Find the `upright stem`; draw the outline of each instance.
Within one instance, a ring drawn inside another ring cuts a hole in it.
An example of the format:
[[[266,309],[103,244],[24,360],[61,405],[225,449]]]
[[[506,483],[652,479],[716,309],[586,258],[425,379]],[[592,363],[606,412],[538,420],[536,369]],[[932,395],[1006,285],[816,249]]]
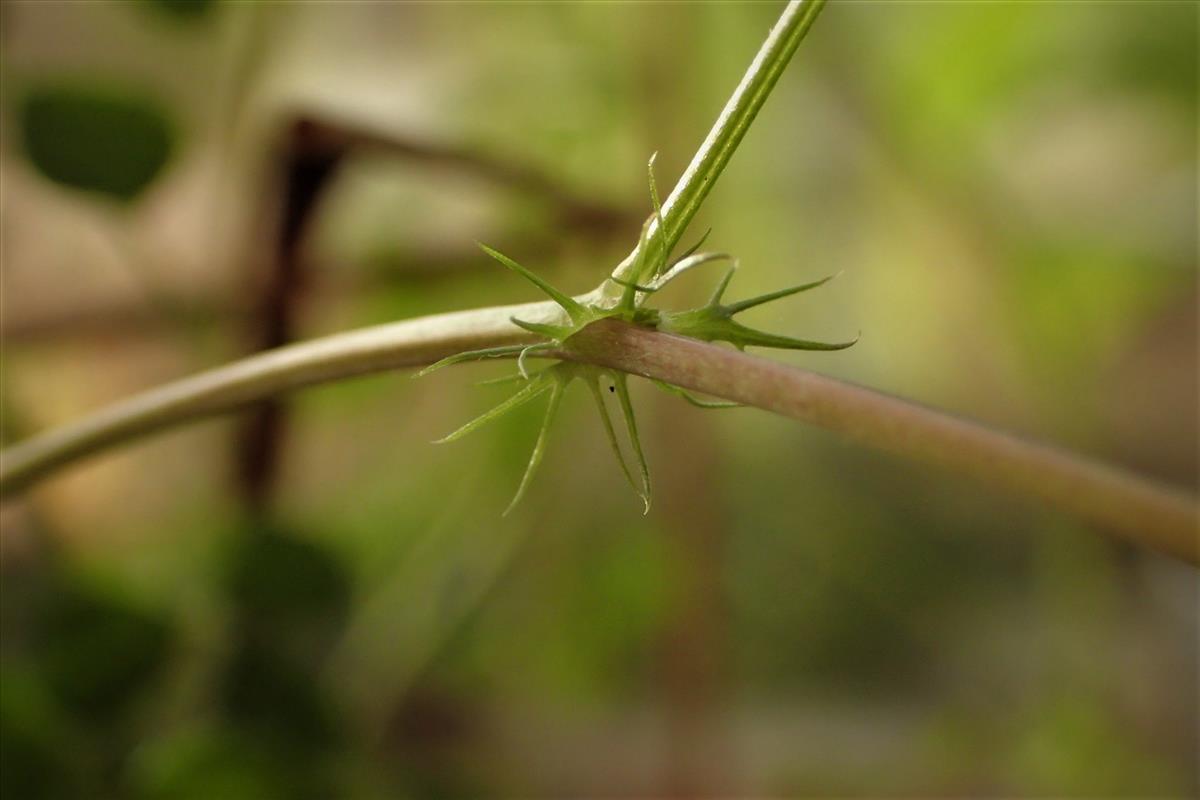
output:
[[[667,250],[675,246],[730,159],[798,47],[824,6],[825,0],[791,0],[769,33],[754,60],[671,193],[663,204],[663,217]],[[651,251],[656,246],[659,233],[654,225],[649,236]]]
[[[662,205],[663,231],[653,222],[645,244],[652,253],[658,248],[659,241],[665,237],[666,250],[670,251],[678,242],[732,156],[801,42],[824,6],[825,0],[790,0],[738,85],[672,191]],[[636,249],[622,263],[614,274],[624,278],[636,255]]]

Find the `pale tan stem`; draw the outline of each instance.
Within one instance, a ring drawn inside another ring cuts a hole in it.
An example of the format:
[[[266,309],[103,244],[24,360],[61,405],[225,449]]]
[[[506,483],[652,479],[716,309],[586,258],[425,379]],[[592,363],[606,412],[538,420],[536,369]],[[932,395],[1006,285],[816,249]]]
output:
[[[508,321],[513,314],[532,321],[557,321],[557,307],[549,302],[439,314],[348,332],[272,350],[144,392],[75,421],[11,446],[0,453],[0,497],[15,493],[58,468],[96,452],[183,422],[214,416],[281,393],[330,380],[402,367],[423,366],[460,351],[529,340],[530,335]]]
[[[1198,563],[1196,500],[1179,491],[1161,487],[1126,472],[858,386],[718,346],[605,319],[578,333],[562,356],[655,379],[777,413],[838,432],[862,444],[940,466],[1026,495],[1104,527],[1132,542]],[[0,453],[0,495],[7,496],[85,456],[166,428],[235,409],[258,400],[309,385],[366,373],[422,365],[463,350],[524,340],[526,335],[507,321],[515,313],[526,319],[553,318],[556,307],[547,303],[431,316],[342,334],[274,350],[146,392],[71,424],[32,438]]]
[[[1159,550],[1194,564],[1200,563],[1197,500],[1178,490],[1162,487],[1125,471],[910,402],[835,379],[690,339],[607,321],[592,326],[574,340],[572,357],[760,408],[838,432],[862,444],[941,467],[1030,496],[1107,529],[1136,544]]]

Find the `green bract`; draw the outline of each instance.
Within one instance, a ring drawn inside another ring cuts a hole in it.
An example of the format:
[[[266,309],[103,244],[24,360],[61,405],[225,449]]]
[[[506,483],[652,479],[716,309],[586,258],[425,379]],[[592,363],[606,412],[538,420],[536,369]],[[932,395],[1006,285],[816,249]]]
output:
[[[647,513],[650,506],[650,479],[624,374],[564,360],[531,375],[525,363],[529,356],[546,358],[571,347],[571,338],[595,321],[612,318],[706,341],[726,341],[740,350],[748,346],[827,351],[849,348],[858,340],[830,344],[757,331],[733,320],[739,312],[821,286],[834,276],[726,305],[720,302],[738,265],[728,254],[698,251],[708,234],[672,263],[664,237],[651,238],[652,226],[664,227],[652,156],[648,164],[649,190],[653,212],[643,226],[628,278],[608,278],[623,289],[617,301],[582,302],[560,291],[521,264],[491,248],[480,244],[484,252],[535,285],[562,309],[563,315],[557,323],[538,323],[512,318],[514,324],[545,339],[534,344],[504,346],[464,352],[441,360],[418,373],[419,377],[448,365],[491,358],[516,357],[518,373],[492,382],[520,382],[524,385],[506,400],[437,442],[450,442],[538,397],[549,394],[547,409],[535,447],[516,493],[505,514],[520,502],[543,456],[549,430],[566,388],[577,378],[587,385],[595,400],[606,435],[626,479],[643,500]],[[698,308],[675,312],[646,308],[644,302],[672,281],[693,268],[715,261],[732,262],[708,303]],[[630,445],[637,462],[640,481],[636,480],[625,459],[602,394],[605,383],[618,398]],[[654,380],[654,384],[702,408],[730,408],[738,404],[698,399],[680,387]]]

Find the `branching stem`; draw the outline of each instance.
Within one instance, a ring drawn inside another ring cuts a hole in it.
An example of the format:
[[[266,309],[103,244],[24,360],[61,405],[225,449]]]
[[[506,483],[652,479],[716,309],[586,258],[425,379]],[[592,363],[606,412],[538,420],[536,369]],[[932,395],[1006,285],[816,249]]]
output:
[[[1196,501],[1179,491],[1157,486],[1129,473],[841,381],[725,348],[605,319],[572,337],[572,349],[555,355],[641,376],[781,414],[838,432],[862,444],[934,464],[1037,499],[1106,528],[1135,543],[1198,563]],[[422,365],[464,348],[515,340],[511,327],[499,336],[494,331],[513,309],[487,309],[393,323],[290,346],[197,375],[128,399],[92,416],[21,443],[0,454],[0,495],[9,496],[56,469],[87,455],[172,426],[236,409],[261,399],[306,386],[365,373]]]
[[[571,337],[571,349],[554,355],[615,370],[623,396],[623,371],[826,427],[869,446],[940,465],[1042,501],[1114,531],[1130,541],[1198,563],[1196,499],[1116,469],[863,388],[717,346],[605,319]],[[176,425],[223,413],[299,388],[361,374],[424,365],[463,351],[534,342],[536,338],[510,321],[513,316],[533,325],[561,322],[561,308],[552,301],[428,316],[335,335],[270,351],[154,389],[6,449],[0,455],[0,496],[8,497],[66,465],[103,450]],[[824,0],[790,1],[688,168],[662,206],[662,225],[655,221],[639,245],[649,252],[671,251],[730,158],[796,48],[821,9]],[[624,289],[608,280],[579,302],[615,301]],[[638,254],[636,249],[614,270],[614,276],[626,280]]]
[[[249,400],[339,377],[397,367],[424,365],[464,351],[532,341],[530,334],[510,322],[512,316],[531,323],[551,324],[560,321],[560,309],[552,303],[546,302],[437,315],[329,337],[264,353],[146,393],[0,452],[0,495],[15,491],[59,466],[109,446],[185,420],[215,415],[243,405]],[[652,251],[666,231],[668,250],[674,245],[714,184],[823,5],[825,0],[790,0],[683,175],[663,205],[663,226],[653,225],[643,244]],[[614,269],[616,277],[625,277],[637,254],[637,249]],[[608,282],[577,300],[596,303],[604,297]]]

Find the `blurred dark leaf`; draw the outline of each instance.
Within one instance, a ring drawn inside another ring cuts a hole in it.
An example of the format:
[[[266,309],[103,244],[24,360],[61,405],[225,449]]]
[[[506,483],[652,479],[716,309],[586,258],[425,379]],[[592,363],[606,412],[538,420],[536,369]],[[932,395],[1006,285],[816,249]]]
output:
[[[328,705],[313,676],[280,654],[261,644],[250,642],[244,644],[236,652],[225,676],[222,693],[226,711],[233,720],[252,731],[257,739],[291,749],[314,753],[330,747],[335,742],[335,727]]]
[[[206,16],[217,4],[216,0],[143,0],[144,6],[184,22],[198,20]]]
[[[1191,4],[1168,2],[1144,2],[1138,5],[1137,13],[1124,13],[1116,16],[1106,43],[1112,49],[1097,66],[1096,72],[1108,86],[1117,85],[1133,90],[1161,92],[1178,100],[1176,107],[1182,110],[1195,108],[1197,86],[1196,7]]]
[[[45,605],[47,597],[53,590],[50,579],[55,568],[53,562],[58,555],[47,544],[47,537],[34,536],[35,548],[42,548],[27,557],[9,557],[0,562],[0,640],[5,658],[10,659],[26,656],[36,644],[37,633],[35,627],[40,608]]]
[[[347,614],[350,597],[350,580],[344,568],[334,555],[318,545],[269,527],[248,529],[240,538],[233,553],[230,569],[229,590],[243,624],[256,639],[287,649],[293,655],[319,655],[339,631]]]
[[[106,716],[117,712],[143,690],[166,661],[172,636],[169,622],[137,607],[125,599],[98,587],[71,580],[49,599],[37,628],[44,643],[37,657],[44,677],[54,693],[66,708],[86,716]]]
[[[86,83],[58,83],[33,89],[24,98],[20,111],[20,125],[25,152],[36,168],[50,180],[73,188],[96,192],[124,201],[135,199],[160,172],[169,159],[173,146],[173,131],[165,112],[150,101],[128,92]]]
[[[55,719],[44,689],[33,675],[6,668],[0,672],[0,798],[64,798],[78,796],[77,771],[70,757],[70,749],[64,746],[61,727]]]

